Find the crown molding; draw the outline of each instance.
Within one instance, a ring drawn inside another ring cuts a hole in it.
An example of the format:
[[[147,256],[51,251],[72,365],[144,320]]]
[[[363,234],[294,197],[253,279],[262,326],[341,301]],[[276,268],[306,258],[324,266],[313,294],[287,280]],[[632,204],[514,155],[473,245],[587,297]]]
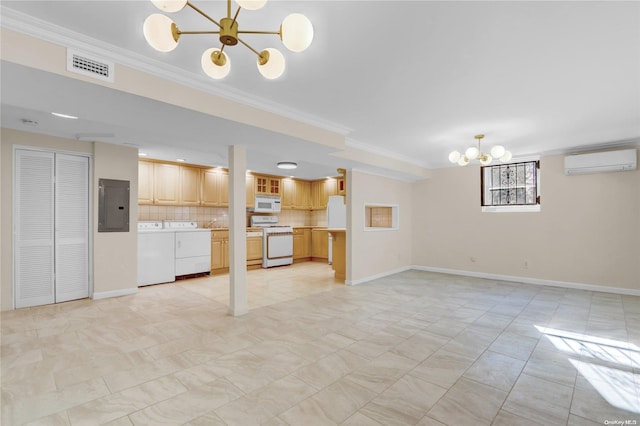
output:
[[[0,26],[4,28],[56,44],[82,51],[95,56],[101,56],[118,64],[204,92],[224,98],[241,104],[272,113],[341,135],[347,135],[351,130],[345,126],[310,114],[302,113],[289,107],[233,88],[223,83],[211,84],[211,79],[202,75],[190,72],[174,66],[87,36],[4,6],[0,4]]]

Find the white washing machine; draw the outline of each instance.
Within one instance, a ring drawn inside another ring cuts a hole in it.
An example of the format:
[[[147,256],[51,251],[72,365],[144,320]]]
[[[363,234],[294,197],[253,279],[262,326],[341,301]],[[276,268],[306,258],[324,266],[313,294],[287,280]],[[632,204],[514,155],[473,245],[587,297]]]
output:
[[[137,262],[138,266],[138,286],[143,286],[155,284],[171,282],[175,281],[175,231],[172,229],[165,229],[161,221],[143,221],[138,223],[138,248],[137,252],[138,256]]]

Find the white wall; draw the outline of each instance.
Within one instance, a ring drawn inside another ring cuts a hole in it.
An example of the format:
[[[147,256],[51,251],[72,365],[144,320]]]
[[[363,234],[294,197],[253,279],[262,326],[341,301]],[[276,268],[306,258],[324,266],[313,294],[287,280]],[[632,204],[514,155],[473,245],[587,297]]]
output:
[[[0,245],[1,260],[0,277],[0,309],[5,310],[13,309],[13,281],[12,276],[13,262],[12,243],[13,199],[13,153],[14,145],[38,147],[46,149],[91,154],[93,171],[92,194],[94,203],[93,210],[93,269],[94,293],[100,293],[104,296],[116,294],[120,292],[137,292],[137,235],[136,231],[137,213],[137,149],[101,143],[91,143],[2,128],[0,140],[1,161],[0,165],[1,187],[0,231],[3,236]],[[97,233],[98,178],[105,178],[127,180],[131,181],[130,216],[131,229],[129,233]]]
[[[413,191],[414,206],[412,251],[414,264],[421,266],[537,279],[636,290],[640,289],[640,171],[571,176],[564,176],[562,155],[541,158],[541,211],[537,213],[482,213],[480,207],[480,174],[478,166],[446,168],[432,171],[431,178],[414,184]]]
[[[356,171],[352,171],[347,174],[348,195],[347,202],[348,229],[347,234],[347,283],[356,284],[371,278],[410,267],[412,260],[411,250],[412,220],[413,209],[412,202],[412,184]],[[399,230],[371,231],[364,231],[364,204],[397,204],[399,208]]]

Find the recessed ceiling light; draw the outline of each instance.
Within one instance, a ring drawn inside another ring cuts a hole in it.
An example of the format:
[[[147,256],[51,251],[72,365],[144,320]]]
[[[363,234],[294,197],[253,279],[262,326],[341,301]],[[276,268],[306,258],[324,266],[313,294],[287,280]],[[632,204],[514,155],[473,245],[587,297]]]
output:
[[[185,162],[185,159],[179,158],[175,160],[178,162]]]
[[[147,156],[148,154],[144,152],[140,152],[139,151],[138,156],[143,157]]]
[[[58,117],[70,119],[78,119],[78,117],[70,115],[60,113],[52,112],[51,114]]]
[[[277,166],[279,169],[296,169],[297,167],[297,163],[293,162],[285,161],[281,162],[279,162],[278,161]]]

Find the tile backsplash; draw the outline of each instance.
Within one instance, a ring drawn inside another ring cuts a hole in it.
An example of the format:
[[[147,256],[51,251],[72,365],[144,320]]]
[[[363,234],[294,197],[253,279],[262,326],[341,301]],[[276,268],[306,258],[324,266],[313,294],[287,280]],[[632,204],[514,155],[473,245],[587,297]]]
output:
[[[229,225],[228,208],[204,207],[164,206],[138,205],[139,216],[137,220],[144,221],[175,220],[193,220],[197,221],[199,227],[210,228],[227,228]],[[284,225],[299,226],[326,226],[326,215],[325,211],[314,211],[284,210],[278,215],[280,224]],[[247,226],[249,223],[249,218],[254,213],[247,213]]]

